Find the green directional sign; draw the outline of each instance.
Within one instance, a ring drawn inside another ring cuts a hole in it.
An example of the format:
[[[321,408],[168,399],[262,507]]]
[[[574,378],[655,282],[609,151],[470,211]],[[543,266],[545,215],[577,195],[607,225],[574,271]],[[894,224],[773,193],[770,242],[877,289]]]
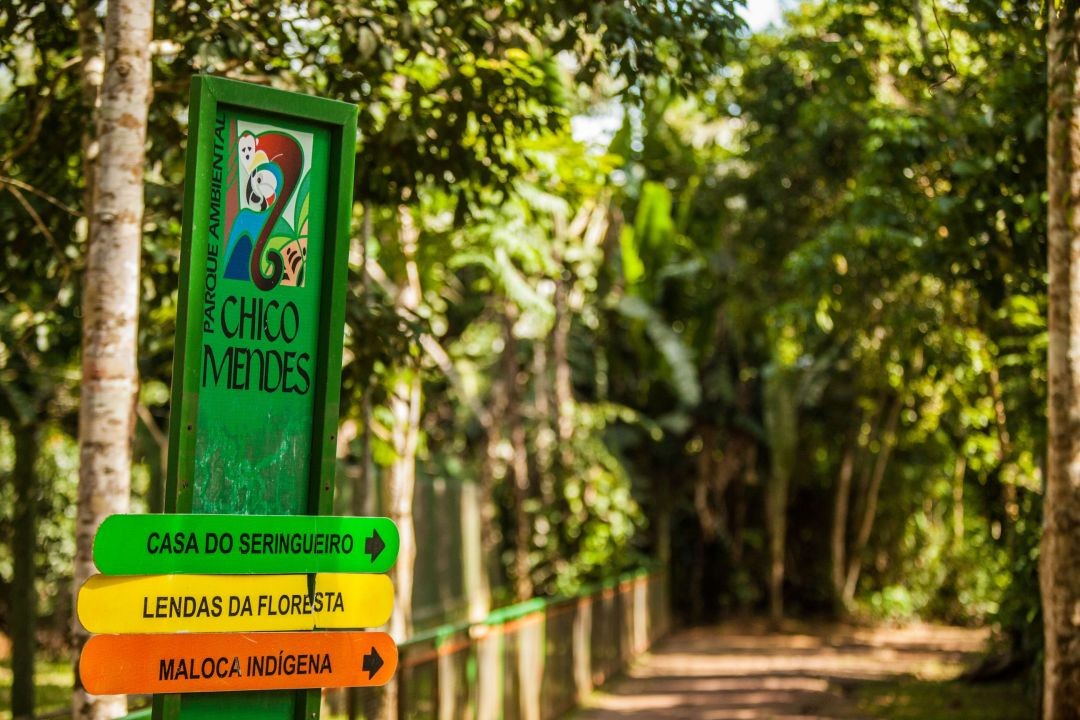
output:
[[[282,515],[219,515],[169,514],[165,515],[113,515],[103,522],[94,540],[94,560],[100,572],[109,575],[291,573],[385,573],[394,565],[400,540],[396,526],[388,518]]]
[[[194,563],[207,563],[198,573],[285,572],[283,562],[303,570],[328,571],[342,561],[377,572],[396,555],[396,533],[375,524],[366,524],[386,546],[380,554],[366,552],[374,533],[328,524],[272,525],[264,519],[240,520],[233,515],[324,515],[332,512],[350,223],[352,215],[357,106],[205,75],[192,81],[170,434],[166,512],[218,515],[219,521],[203,525],[159,516],[127,545],[107,531],[97,552],[105,567],[134,562],[158,562],[153,572],[191,573]],[[319,691],[270,689],[232,694],[183,693],[154,696],[154,719],[318,720],[320,703]],[[314,560],[300,560],[296,547],[313,549]],[[228,534],[234,544],[223,554],[221,539]],[[214,533],[218,545],[208,551],[207,533]]]

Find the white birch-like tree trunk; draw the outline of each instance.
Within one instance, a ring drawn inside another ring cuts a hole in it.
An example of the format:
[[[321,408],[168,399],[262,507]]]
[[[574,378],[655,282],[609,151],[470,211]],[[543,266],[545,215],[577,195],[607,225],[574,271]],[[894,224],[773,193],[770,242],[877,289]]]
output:
[[[150,0],[109,0],[107,8],[104,45],[105,69],[97,120],[99,152],[94,170],[92,207],[88,208],[90,230],[83,286],[83,343],[81,399],[79,423],[80,464],[74,576],[75,592],[95,570],[91,553],[93,536],[104,518],[129,508],[131,452],[137,384],[136,348],[139,293],[140,246],[143,209],[143,175],[148,104],[151,91],[150,41],[152,36],[153,4]],[[126,697],[96,697],[86,694],[78,680],[76,656],[76,687],[73,699],[73,719],[92,720],[118,717],[126,712]],[[75,652],[79,654],[88,634],[75,617],[74,622]]]
[[[96,127],[96,118],[104,72],[101,42],[101,24],[96,12],[96,3],[91,0],[79,0],[77,10],[79,47],[81,56],[80,69],[80,78],[84,109],[87,114],[81,141],[84,190],[83,195],[83,208],[86,215],[84,228],[80,234],[80,240],[86,240],[89,235],[89,222],[93,204],[94,190],[94,175],[99,149]]]
[[[1048,46],[1048,192],[1049,345],[1048,354],[1048,457],[1040,574],[1045,634],[1044,692],[1043,715],[1046,720],[1074,720],[1080,716],[1080,1],[1052,2]]]
[[[390,402],[393,425],[391,432],[395,458],[390,468],[385,495],[388,515],[398,528],[400,539],[399,551],[396,563],[390,574],[394,584],[394,605],[388,629],[397,644],[403,642],[412,631],[412,599],[416,550],[413,508],[422,396],[420,369],[414,358],[406,367],[400,368],[393,383]],[[417,257],[419,234],[408,206],[402,205],[398,207],[400,243],[404,259],[406,279],[395,301],[401,316],[415,316],[420,306],[421,287]],[[388,719],[398,717],[401,699],[399,682],[396,678],[387,683],[381,717]]]

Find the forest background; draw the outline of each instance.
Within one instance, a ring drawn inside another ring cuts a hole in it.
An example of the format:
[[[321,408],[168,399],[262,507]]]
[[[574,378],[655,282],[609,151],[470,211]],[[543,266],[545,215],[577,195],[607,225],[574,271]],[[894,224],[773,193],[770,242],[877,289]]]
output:
[[[149,512],[162,507],[189,85],[193,73],[214,73],[354,102],[360,106],[354,246],[350,261],[338,501],[341,511],[416,518],[416,557],[397,569],[409,629],[472,616],[522,598],[565,594],[634,566],[658,564],[670,572],[676,610],[686,623],[743,613],[993,625],[1004,657],[1037,683],[1043,643],[1037,568],[1047,443],[1047,10],[1040,1],[801,2],[776,27],[751,32],[739,18],[736,2],[680,3],[672,13],[615,2],[468,3],[450,13],[435,2],[161,2],[155,3],[138,312],[138,377],[131,504]],[[81,322],[105,7],[97,2],[0,3],[0,629],[12,638],[12,657],[69,655],[76,531]]]

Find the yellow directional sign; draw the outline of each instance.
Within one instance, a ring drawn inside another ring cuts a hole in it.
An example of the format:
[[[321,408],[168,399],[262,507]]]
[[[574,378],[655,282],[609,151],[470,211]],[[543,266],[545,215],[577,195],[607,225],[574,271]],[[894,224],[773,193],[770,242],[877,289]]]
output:
[[[211,575],[93,576],[80,589],[77,608],[80,621],[91,633],[248,632],[324,629],[369,628],[384,624],[390,617],[393,601],[393,589],[389,576],[365,574],[318,574],[309,590],[309,575]]]

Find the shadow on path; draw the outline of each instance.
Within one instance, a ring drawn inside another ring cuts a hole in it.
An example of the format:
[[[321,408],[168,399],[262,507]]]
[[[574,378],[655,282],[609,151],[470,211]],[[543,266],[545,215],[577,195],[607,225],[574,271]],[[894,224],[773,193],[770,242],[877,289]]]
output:
[[[849,694],[860,683],[911,675],[929,679],[953,678],[972,654],[981,652],[988,635],[983,631],[924,625],[901,629],[868,629],[837,625],[786,624],[780,631],[769,632],[764,623],[755,621],[679,631],[662,642],[623,677],[598,690],[585,708],[571,716],[577,720],[620,720],[652,718],[659,720],[794,720],[863,718]]]

